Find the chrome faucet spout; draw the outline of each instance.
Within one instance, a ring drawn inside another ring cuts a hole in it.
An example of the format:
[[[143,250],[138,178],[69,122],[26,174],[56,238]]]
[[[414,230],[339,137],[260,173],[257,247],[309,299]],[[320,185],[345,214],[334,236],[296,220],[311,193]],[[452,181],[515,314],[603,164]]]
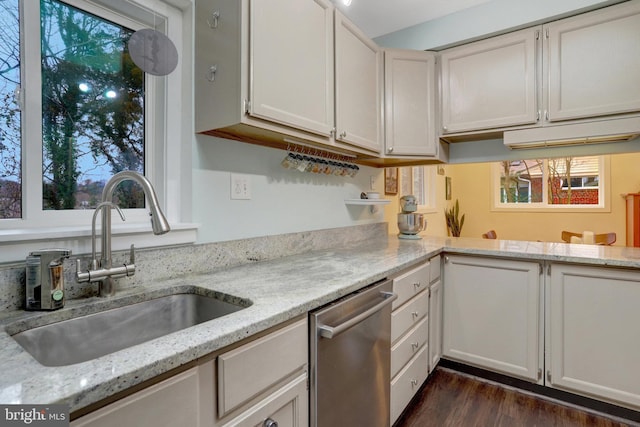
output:
[[[114,268],[112,264],[111,239],[111,209],[115,207],[124,222],[124,215],[119,207],[113,203],[113,191],[119,183],[128,180],[138,183],[142,188],[146,197],[149,207],[153,232],[157,235],[167,233],[170,229],[169,223],[162,212],[155,192],[149,180],[141,174],[133,171],[124,171],[116,174],[106,183],[102,193],[102,201],[97,206],[92,219],[92,260],[88,271],[82,272],[79,258],[77,263],[76,281],[81,282],[100,282],[99,290],[100,296],[114,296],[116,288],[114,278],[135,275],[135,261],[134,248],[131,244],[130,262]],[[95,228],[96,216],[101,209],[102,211],[101,238],[101,258],[98,266],[95,244],[96,234]]]
[[[102,193],[102,202],[113,202],[113,193],[117,185],[124,181],[130,180],[139,184],[142,188],[146,197],[149,207],[152,227],[154,234],[158,235],[167,233],[170,229],[169,223],[162,212],[155,192],[149,180],[143,175],[134,171],[123,171],[114,175],[106,184]],[[110,268],[112,263],[111,256],[111,209],[104,209],[102,214],[101,253],[101,267],[106,268]]]

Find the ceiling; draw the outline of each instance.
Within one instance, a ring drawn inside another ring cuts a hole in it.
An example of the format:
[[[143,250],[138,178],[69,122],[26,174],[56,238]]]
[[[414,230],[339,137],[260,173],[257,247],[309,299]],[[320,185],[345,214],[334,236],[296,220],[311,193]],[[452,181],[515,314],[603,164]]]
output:
[[[352,4],[348,7],[343,6],[342,0],[333,0],[337,7],[367,35],[373,38],[437,18],[490,1],[491,0],[352,0]]]

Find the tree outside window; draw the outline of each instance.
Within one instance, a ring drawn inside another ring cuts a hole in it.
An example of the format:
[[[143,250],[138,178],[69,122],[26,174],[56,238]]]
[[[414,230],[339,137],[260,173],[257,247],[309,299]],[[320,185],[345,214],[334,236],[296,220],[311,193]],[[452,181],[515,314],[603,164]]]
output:
[[[96,207],[106,180],[113,174],[123,170],[132,170],[144,173],[145,166],[144,115],[144,73],[131,61],[126,44],[134,31],[56,0],[40,0],[40,46],[42,117],[42,210],[84,209]],[[22,151],[40,145],[40,141],[23,141],[21,123],[23,112],[15,94],[21,87],[20,27],[19,0],[0,1],[0,55],[4,66],[0,71],[0,95],[4,101],[0,107],[0,218],[22,218],[22,183],[24,179],[21,164]],[[133,182],[126,182],[118,187],[114,200],[123,208],[144,208],[144,196],[141,189]],[[34,47],[26,46],[24,52]]]

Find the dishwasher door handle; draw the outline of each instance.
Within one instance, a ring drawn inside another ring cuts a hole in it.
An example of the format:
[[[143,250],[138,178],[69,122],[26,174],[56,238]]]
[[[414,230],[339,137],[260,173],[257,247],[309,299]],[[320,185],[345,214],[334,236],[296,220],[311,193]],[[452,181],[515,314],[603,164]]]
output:
[[[336,336],[374,314],[375,313],[381,310],[386,306],[390,304],[398,298],[397,294],[390,292],[380,292],[380,295],[384,300],[367,310],[359,314],[345,322],[336,326],[318,325],[317,329],[318,329],[320,336],[330,339]]]

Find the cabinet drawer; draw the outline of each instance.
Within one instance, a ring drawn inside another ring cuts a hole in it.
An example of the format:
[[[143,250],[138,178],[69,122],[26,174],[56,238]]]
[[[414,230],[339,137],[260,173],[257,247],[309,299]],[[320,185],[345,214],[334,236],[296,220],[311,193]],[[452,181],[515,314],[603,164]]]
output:
[[[425,345],[415,357],[391,382],[390,401],[391,399],[390,418],[390,425],[394,423],[419,389],[426,379],[428,375],[428,353],[427,348]]]
[[[429,283],[430,268],[429,261],[420,266],[405,273],[393,280],[393,288],[398,297],[393,303],[392,309],[399,307],[415,295],[426,289]]]
[[[404,333],[428,314],[428,309],[429,303],[428,292],[425,288],[420,294],[401,307],[392,312],[391,329],[391,342],[395,343]]]
[[[438,257],[431,258],[429,262],[430,266],[430,283],[432,283],[441,278],[441,267],[440,256],[436,256]]]
[[[428,325],[427,321],[428,317],[425,317],[395,344],[391,349],[391,378],[393,378],[407,362],[427,344],[428,338]]]
[[[182,426],[199,426],[198,399],[199,388],[198,369],[193,368],[133,394],[79,418],[69,424],[73,427],[108,427],[112,426],[127,427]]]
[[[220,418],[229,412],[270,387],[282,381],[306,365],[307,361],[307,324],[305,319],[288,326],[280,330],[221,355],[217,358],[218,380],[218,408]]]

